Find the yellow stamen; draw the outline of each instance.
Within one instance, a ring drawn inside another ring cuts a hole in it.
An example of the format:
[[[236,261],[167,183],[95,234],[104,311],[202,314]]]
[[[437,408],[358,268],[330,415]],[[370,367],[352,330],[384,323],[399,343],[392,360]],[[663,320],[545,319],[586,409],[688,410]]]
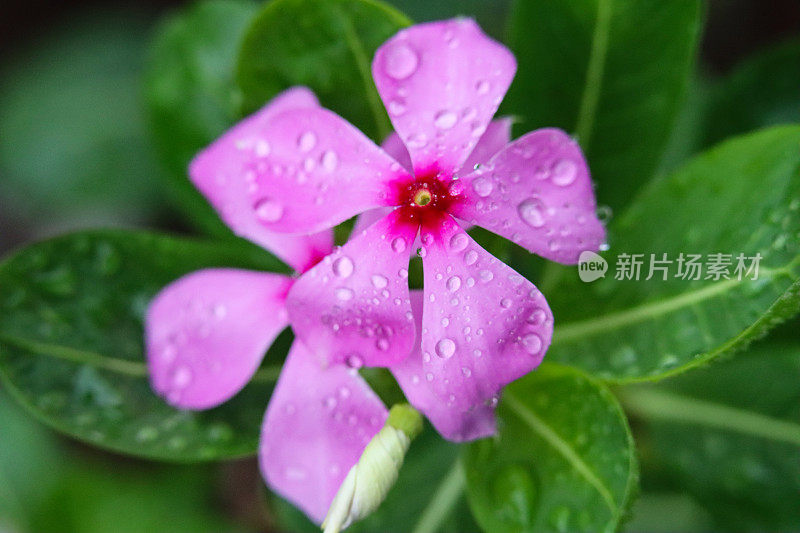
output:
[[[416,205],[420,206],[424,206],[431,202],[432,196],[430,192],[426,189],[419,189],[414,196],[413,200]]]

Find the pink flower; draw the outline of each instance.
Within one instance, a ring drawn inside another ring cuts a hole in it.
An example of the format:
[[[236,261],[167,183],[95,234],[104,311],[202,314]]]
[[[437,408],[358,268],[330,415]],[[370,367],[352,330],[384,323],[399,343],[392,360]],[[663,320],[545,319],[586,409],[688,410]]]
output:
[[[259,137],[266,147],[263,172],[254,172],[248,199],[252,211],[270,206],[260,225],[274,232],[302,234],[323,230],[365,211],[386,214],[373,223],[361,223],[349,242],[304,274],[291,289],[286,305],[295,334],[326,363],[390,367],[412,405],[423,411],[446,439],[468,441],[494,432],[493,406],[502,387],[538,366],[552,338],[553,318],[543,296],[531,283],[477,245],[464,230],[461,221],[480,225],[540,255],[560,262],[575,263],[582,251],[597,249],[604,239],[604,229],[595,214],[595,200],[587,167],[578,145],[561,130],[536,130],[508,144],[509,120],[490,122],[515,73],[515,58],[505,47],[485,36],[472,20],[460,19],[414,26],[400,32],[379,48],[372,63],[373,79],[399,137],[389,137],[383,150],[334,113],[319,107],[291,110],[274,117]],[[407,278],[409,258],[418,235],[424,272],[421,329],[417,340]]]
[[[220,405],[240,391],[256,372],[267,349],[288,323],[285,298],[296,278],[277,274],[233,269],[205,269],[185,276],[165,288],[151,303],[146,318],[146,352],[152,388],[177,408],[204,409]],[[349,469],[358,461],[367,443],[381,429],[389,412],[359,375],[341,364],[324,369],[304,345],[296,340],[289,353],[269,403],[262,430],[260,459],[263,475],[272,488],[302,508],[312,519],[320,523]],[[222,217],[237,233],[269,249],[301,273],[333,250],[332,231],[301,237],[272,234],[262,227],[247,200],[248,175],[259,170],[264,147],[259,140],[259,131],[275,115],[289,109],[318,107],[317,100],[309,90],[298,88],[283,93],[262,110],[240,123],[196,159],[190,173],[194,183],[210,198]]]
[[[298,278],[232,269],[210,269],[190,274],[167,287],[151,304],[146,323],[147,358],[154,389],[178,408],[202,409],[218,405],[236,394],[251,378],[276,335],[290,323],[297,336],[268,407],[262,431],[260,462],[267,483],[320,523],[344,477],[387,418],[386,408],[354,370],[364,365],[390,367],[411,404],[424,413],[443,436],[458,441],[483,437],[494,432],[494,408],[503,386],[538,366],[552,338],[553,317],[543,296],[531,283],[482,249],[464,232],[465,223],[480,225],[552,260],[574,264],[582,250],[597,249],[604,238],[585,161],[576,143],[560,130],[538,130],[509,143],[510,120],[491,120],[515,72],[512,53],[484,35],[473,21],[462,19],[414,26],[397,34],[378,50],[373,61],[374,80],[397,132],[378,147],[339,116],[321,107],[307,89],[293,88],[229,131],[193,161],[190,177],[234,232],[273,251],[302,275]],[[424,291],[409,292],[407,269],[411,252],[417,249],[424,262]],[[334,250],[330,227],[363,212],[348,244]]]

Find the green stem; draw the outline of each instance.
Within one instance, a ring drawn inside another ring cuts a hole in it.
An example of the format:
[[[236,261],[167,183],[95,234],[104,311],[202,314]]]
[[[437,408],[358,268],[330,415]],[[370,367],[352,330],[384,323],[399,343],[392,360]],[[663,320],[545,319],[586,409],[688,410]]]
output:
[[[412,533],[434,533],[438,531],[444,521],[451,513],[462,494],[465,486],[465,475],[460,459],[456,460],[451,468],[435,491],[433,497],[422,513]]]
[[[391,133],[391,128],[387,120],[382,103],[377,92],[374,88],[374,83],[372,79],[370,60],[360,40],[356,31],[348,17],[342,16],[340,17],[344,32],[345,40],[353,56],[358,69],[361,80],[365,89],[368,106],[373,116],[379,137],[379,141],[383,139]]]
[[[649,389],[632,389],[620,391],[619,396],[624,408],[630,413],[641,418],[705,426],[800,446],[800,424],[788,422],[757,413],[685,396],[663,390]]]
[[[588,150],[594,125],[596,112],[600,96],[608,45],[608,41],[611,17],[611,0],[598,0],[597,13],[586,77],[576,128],[576,134],[584,151]]]

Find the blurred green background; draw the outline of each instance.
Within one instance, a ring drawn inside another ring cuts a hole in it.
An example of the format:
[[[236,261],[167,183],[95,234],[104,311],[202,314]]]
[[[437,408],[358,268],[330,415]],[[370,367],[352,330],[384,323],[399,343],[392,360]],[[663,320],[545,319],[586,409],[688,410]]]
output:
[[[174,206],[163,175],[167,172],[151,144],[142,95],[142,73],[157,22],[186,3],[174,1],[126,3],[105,3],[5,0],[0,18],[0,256],[24,242],[79,228],[104,226],[146,227],[180,233],[191,231]],[[56,434],[21,411],[0,388],[0,532],[130,532],[277,531],[287,523],[285,504],[269,500],[253,459],[206,466],[165,466],[102,452]],[[715,434],[679,433],[664,425],[651,427],[632,421],[645,465],[642,496],[627,527],[632,531],[702,531],[720,527],[719,513],[729,513],[743,529],[758,529],[758,512],[736,511],[736,501],[711,495],[704,502],[702,489],[685,492],[683,486],[703,484],[703,469],[734,469],[749,460],[754,480],[731,478],[730,484],[753,483],[753,491],[785,497],[769,472],[799,467],[792,449],[771,450],[763,457],[740,457],[724,447],[748,449],[748,443],[728,442]],[[745,110],[718,98],[716,105],[699,105],[719,84],[743,85],[747,74],[736,66],[761,50],[779,47],[800,35],[800,3],[794,1],[722,0],[709,2],[698,75],[690,91],[686,109],[662,170],[670,169],[695,151],[731,133],[778,121],[784,110],[756,97]],[[501,39],[505,35],[508,4],[505,0],[390,0],[415,22],[464,15],[475,16],[489,33]],[[686,449],[681,464],[647,463],[657,443]],[[703,109],[709,127],[696,139],[697,109]],[[775,339],[795,337],[796,322],[772,334]],[[776,91],[799,92],[797,73]],[[675,384],[692,390],[692,377]],[[746,367],[746,357],[729,365]],[[790,377],[797,368],[786,363]],[[800,506],[800,494],[795,501],[786,504]]]

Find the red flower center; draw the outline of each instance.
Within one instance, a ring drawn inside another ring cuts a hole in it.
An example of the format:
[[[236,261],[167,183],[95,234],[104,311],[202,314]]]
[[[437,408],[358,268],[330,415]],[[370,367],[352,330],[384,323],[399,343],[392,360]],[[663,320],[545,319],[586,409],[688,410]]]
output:
[[[432,229],[440,224],[443,218],[455,204],[463,199],[463,185],[459,180],[434,168],[426,171],[420,172],[413,178],[404,180],[398,180],[394,185],[394,201],[399,207],[402,218],[411,223]]]

